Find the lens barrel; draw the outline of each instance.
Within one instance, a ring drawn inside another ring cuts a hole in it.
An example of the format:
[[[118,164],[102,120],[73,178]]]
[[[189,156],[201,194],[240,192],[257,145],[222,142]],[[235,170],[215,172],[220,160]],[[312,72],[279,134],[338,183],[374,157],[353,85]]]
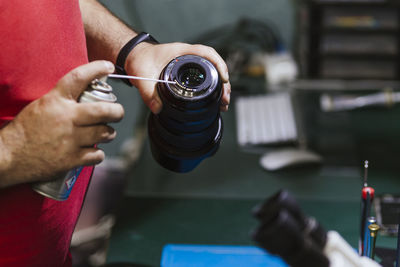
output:
[[[148,121],[148,130],[152,154],[156,161],[163,167],[172,171],[182,173],[191,171],[204,159],[213,155],[218,149],[223,134],[223,125],[219,110],[222,93],[222,84],[217,71],[213,64],[200,56],[192,55],[184,55],[173,60],[166,66],[160,75],[160,79],[172,81],[176,81],[176,84],[157,83],[158,93],[163,103],[162,111],[158,115],[150,114]]]

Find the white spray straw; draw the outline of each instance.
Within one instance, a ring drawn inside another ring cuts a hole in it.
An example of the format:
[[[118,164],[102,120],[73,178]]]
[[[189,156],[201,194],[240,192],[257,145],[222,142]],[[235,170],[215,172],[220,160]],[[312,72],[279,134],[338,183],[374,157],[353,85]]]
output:
[[[136,76],[123,75],[117,74],[108,74],[108,77],[111,78],[116,78],[131,79],[144,80],[156,82],[167,83],[172,84],[176,84],[176,82],[174,81],[169,81],[156,79],[140,77]]]

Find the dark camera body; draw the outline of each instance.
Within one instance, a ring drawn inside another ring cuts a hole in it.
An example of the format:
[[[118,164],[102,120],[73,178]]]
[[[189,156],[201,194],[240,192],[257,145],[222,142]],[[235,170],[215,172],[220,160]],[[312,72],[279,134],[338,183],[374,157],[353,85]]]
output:
[[[148,129],[152,154],[158,163],[165,168],[180,173],[188,172],[194,169],[202,160],[215,154],[218,149],[223,134],[223,125],[219,110],[222,93],[222,84],[217,71],[211,62],[201,57],[193,55],[185,55],[172,60],[162,71],[160,79],[178,82],[174,84],[158,83],[157,89],[163,104],[163,109],[158,115],[151,114],[148,123]]]

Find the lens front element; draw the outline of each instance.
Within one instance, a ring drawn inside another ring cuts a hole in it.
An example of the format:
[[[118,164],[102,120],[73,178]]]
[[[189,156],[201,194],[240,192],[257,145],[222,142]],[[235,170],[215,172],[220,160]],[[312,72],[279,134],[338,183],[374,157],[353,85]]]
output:
[[[193,88],[200,86],[205,80],[206,79],[206,75],[204,70],[200,65],[194,64],[186,64],[181,67],[178,71],[178,82],[182,85],[186,87]]]

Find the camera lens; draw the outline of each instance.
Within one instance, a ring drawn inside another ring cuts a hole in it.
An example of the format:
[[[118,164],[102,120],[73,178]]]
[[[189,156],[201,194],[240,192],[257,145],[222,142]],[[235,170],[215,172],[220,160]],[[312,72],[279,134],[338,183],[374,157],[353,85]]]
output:
[[[191,88],[199,86],[205,81],[206,76],[204,69],[202,69],[200,65],[194,64],[187,64],[183,66],[178,70],[178,81],[180,84],[185,86]]]
[[[181,173],[193,170],[202,160],[215,154],[222,138],[223,126],[219,110],[222,93],[222,84],[217,71],[213,64],[204,58],[193,55],[185,55],[172,60],[162,71],[160,79],[178,82],[174,84],[157,83],[157,90],[163,103],[162,111],[158,114],[151,114],[148,121],[148,128],[151,150],[154,159],[162,166],[169,170]]]

